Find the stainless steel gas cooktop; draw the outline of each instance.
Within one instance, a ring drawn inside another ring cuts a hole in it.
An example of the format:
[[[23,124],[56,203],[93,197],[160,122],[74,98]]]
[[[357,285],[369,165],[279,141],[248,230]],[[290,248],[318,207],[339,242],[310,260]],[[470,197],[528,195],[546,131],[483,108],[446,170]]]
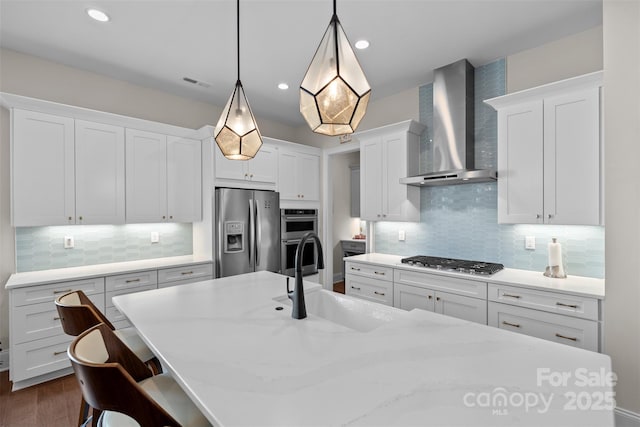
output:
[[[403,258],[401,262],[410,265],[440,270],[471,274],[486,275],[491,275],[505,268],[502,264],[474,261],[426,256],[412,256],[414,257]]]

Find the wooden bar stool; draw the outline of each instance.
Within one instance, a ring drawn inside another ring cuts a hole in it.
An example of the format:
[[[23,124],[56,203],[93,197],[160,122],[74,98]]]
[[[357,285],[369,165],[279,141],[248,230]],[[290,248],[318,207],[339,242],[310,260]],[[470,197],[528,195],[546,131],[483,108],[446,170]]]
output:
[[[161,372],[161,366],[158,360],[144,343],[137,334],[135,328],[125,328],[117,330],[114,327],[103,314],[81,290],[77,290],[65,294],[57,298],[55,301],[61,324],[65,333],[72,336],[77,336],[95,325],[103,323],[113,330],[115,334],[142,362],[146,363],[153,374]],[[88,417],[89,408],[83,398],[81,402],[78,425],[83,425]]]
[[[208,421],[170,375],[165,373],[154,376],[129,348],[122,343],[107,325],[100,324],[80,334],[70,345],[68,355],[85,399],[92,407],[100,412],[96,425],[106,427],[125,427],[132,426],[153,427],[161,426],[180,427],[193,427],[210,426]]]

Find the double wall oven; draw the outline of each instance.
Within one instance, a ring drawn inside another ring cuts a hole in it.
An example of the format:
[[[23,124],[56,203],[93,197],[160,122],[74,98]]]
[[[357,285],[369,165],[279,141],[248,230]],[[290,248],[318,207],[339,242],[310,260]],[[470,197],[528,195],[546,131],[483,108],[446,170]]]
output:
[[[318,217],[316,209],[281,209],[281,253],[282,275],[295,276],[295,257],[297,247],[302,238],[306,233],[311,231],[317,233],[317,227]],[[302,272],[304,276],[317,273],[317,248],[314,240],[308,240],[305,245],[302,260]]]

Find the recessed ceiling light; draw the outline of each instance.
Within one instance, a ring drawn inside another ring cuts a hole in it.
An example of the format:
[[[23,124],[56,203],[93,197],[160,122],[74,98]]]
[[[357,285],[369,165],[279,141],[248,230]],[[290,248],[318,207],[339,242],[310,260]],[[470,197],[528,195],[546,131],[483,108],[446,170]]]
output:
[[[355,43],[355,47],[358,49],[362,50],[368,48],[370,44],[367,40],[359,40]]]
[[[104,12],[100,10],[92,8],[86,10],[86,13],[93,19],[100,22],[108,22],[110,19],[108,15]]]
[[[289,87],[290,86],[286,83],[281,83],[277,85],[280,90],[287,90]]]

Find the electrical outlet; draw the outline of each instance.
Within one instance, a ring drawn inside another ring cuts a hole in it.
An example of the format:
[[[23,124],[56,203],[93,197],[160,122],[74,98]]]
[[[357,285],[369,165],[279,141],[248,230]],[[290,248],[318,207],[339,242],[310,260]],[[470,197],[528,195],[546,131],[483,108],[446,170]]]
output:
[[[159,241],[159,232],[155,231],[153,232],[151,232],[151,243],[158,243]]]
[[[65,249],[69,249],[74,248],[75,245],[73,236],[65,236],[64,239],[64,247]]]
[[[535,236],[526,236],[525,239],[525,249],[530,250],[534,250],[536,249]]]
[[[398,240],[401,241],[405,241],[406,237],[405,230],[399,230],[398,235]]]

